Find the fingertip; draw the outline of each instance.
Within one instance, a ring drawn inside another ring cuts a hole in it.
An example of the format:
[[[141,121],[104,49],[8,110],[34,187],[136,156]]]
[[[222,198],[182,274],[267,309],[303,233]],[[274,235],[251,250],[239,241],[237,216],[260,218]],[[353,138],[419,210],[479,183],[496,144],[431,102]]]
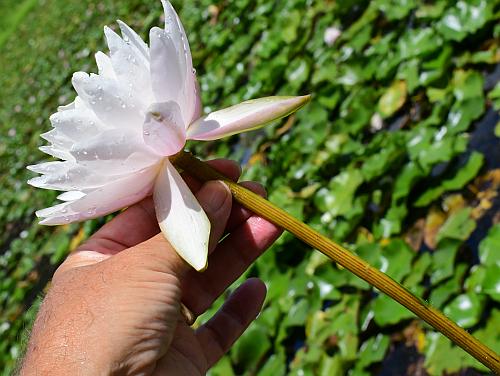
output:
[[[259,311],[261,309],[267,294],[267,287],[265,283],[260,279],[256,277],[250,277],[240,288],[246,286],[245,288],[252,292],[254,296],[254,301],[260,303],[259,306],[260,306]]]
[[[200,189],[196,194],[196,196],[201,205],[206,211],[208,216],[218,217],[223,214],[227,213],[229,215],[231,204],[231,193],[227,185],[220,181],[209,181],[204,183]]]
[[[241,166],[236,162],[232,160],[226,159],[215,159],[207,162],[208,164],[228,178],[234,181],[238,180],[242,172]]]
[[[238,183],[242,186],[248,189],[262,197],[267,198],[267,192],[264,186],[261,184],[257,182],[253,181],[246,181]]]

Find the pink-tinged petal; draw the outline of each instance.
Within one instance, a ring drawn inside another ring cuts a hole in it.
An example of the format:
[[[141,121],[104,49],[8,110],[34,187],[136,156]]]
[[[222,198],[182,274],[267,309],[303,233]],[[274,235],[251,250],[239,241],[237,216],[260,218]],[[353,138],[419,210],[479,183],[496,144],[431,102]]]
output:
[[[164,30],[157,27],[153,27],[150,32],[150,40],[151,48],[150,53],[151,59],[150,64],[152,89],[157,103],[173,101],[178,102],[182,96],[184,83],[184,68],[181,64],[172,36],[168,35]]]
[[[143,119],[142,111],[145,111],[145,105],[137,97],[140,93],[131,97],[127,87],[115,80],[95,75],[89,75],[83,72],[78,72],[73,75],[72,83],[79,96],[88,108],[92,110],[99,119],[104,123],[112,127],[121,129],[129,127],[137,129],[140,132]]]
[[[286,116],[298,110],[310,100],[310,96],[290,97],[267,97],[243,102],[225,109],[213,112],[190,125],[187,132],[188,139],[199,140],[213,140],[262,127],[268,123]]]
[[[159,155],[168,156],[175,154],[183,148],[186,140],[186,132],[179,107],[177,103],[172,101],[164,103],[156,103],[151,105],[146,115],[143,127],[143,138],[145,143]]]
[[[182,24],[170,1],[162,0],[165,16],[165,32],[170,35],[174,43],[177,53],[181,68],[184,67],[184,73],[183,94],[178,101],[182,110],[184,120],[187,125],[198,119],[201,113],[201,106],[196,105],[201,102],[196,82],[195,70],[193,69],[192,58],[188,39]]]
[[[125,23],[120,20],[117,20],[119,25],[123,39],[127,43],[129,43],[136,48],[139,53],[149,62],[149,49],[147,45],[139,35],[131,28]]]
[[[210,228],[210,221],[195,197],[175,168],[167,159],[165,161],[157,178],[154,189],[154,200],[157,218],[162,232],[172,246],[185,261],[199,271],[205,269],[207,265],[208,247]]]
[[[35,212],[38,217],[44,218],[39,224],[52,225],[64,224],[81,221],[106,215],[131,205],[139,201],[151,193],[153,188],[154,182],[158,172],[158,166],[153,167],[127,176],[113,181],[88,193],[81,198]]]

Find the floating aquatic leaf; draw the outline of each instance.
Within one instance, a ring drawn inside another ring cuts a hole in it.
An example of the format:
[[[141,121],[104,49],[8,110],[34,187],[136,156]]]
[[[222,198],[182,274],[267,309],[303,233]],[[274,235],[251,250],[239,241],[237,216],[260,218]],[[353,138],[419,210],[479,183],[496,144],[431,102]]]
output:
[[[437,235],[437,239],[438,243],[443,239],[448,239],[465,240],[469,237],[472,232],[476,227],[476,222],[470,217],[472,209],[468,208],[465,208],[453,214],[448,218],[439,231]]]
[[[379,101],[378,107],[380,114],[384,117],[388,117],[394,114],[398,110],[402,107],[406,100],[407,92],[407,86],[406,81],[399,80],[393,83],[383,95]]]
[[[414,205],[418,207],[425,206],[439,197],[445,192],[461,189],[463,186],[475,177],[483,165],[484,159],[483,155],[477,152],[473,152],[464,166],[458,170],[456,174],[451,179],[443,180],[439,186],[426,190],[416,201]]]
[[[480,0],[462,1],[463,0],[456,2],[455,6],[446,11],[437,26],[438,31],[447,39],[458,41],[462,40],[468,35],[478,30],[488,21],[493,18],[493,3],[486,0]]]
[[[484,299],[476,294],[462,294],[458,296],[444,308],[444,313],[461,327],[468,328],[478,323],[481,315],[484,303]]]
[[[481,242],[479,245],[479,256],[481,264],[486,266],[495,265],[500,265],[500,224],[495,224],[489,231],[487,235]]]

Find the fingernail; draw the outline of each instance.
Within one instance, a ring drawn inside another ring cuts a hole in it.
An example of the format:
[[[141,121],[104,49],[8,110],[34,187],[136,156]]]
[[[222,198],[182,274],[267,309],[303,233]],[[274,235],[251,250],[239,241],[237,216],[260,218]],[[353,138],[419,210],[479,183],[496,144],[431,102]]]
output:
[[[204,192],[205,204],[209,210],[213,213],[217,212],[223,205],[229,193],[227,186],[223,183],[219,181],[211,181],[204,184],[202,190],[206,191]]]

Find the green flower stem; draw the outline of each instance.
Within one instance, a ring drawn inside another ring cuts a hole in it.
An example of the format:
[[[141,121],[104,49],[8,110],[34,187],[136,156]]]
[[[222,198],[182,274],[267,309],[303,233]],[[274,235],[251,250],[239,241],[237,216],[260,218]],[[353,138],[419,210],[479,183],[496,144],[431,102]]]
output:
[[[334,261],[371,285],[383,292],[402,305],[443,334],[495,373],[500,374],[500,359],[498,355],[448,318],[442,313],[414,295],[408,290],[388,276],[334,242],[319,233],[270,202],[227,178],[189,153],[182,151],[170,159],[176,166],[201,181],[220,180],[227,184],[236,200],[241,204],[253,212],[290,232],[312,247],[318,250]]]

